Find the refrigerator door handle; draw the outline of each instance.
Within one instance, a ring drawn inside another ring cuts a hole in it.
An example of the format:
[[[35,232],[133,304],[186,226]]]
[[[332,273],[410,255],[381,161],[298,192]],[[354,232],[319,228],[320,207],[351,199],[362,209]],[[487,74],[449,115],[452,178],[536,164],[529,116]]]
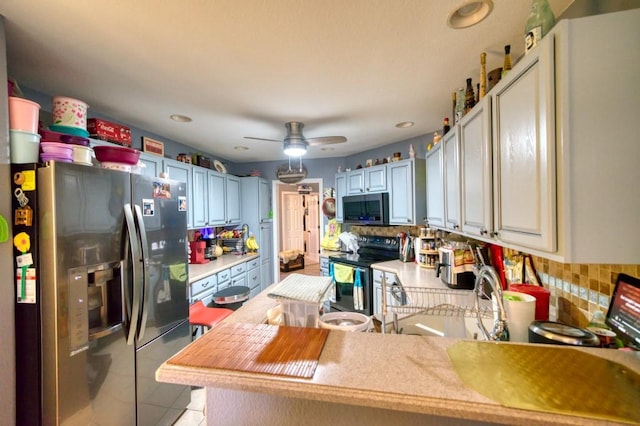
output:
[[[142,261],[140,253],[139,243],[132,209],[130,204],[125,204],[124,209],[125,220],[127,228],[128,240],[129,247],[125,247],[126,253],[130,248],[131,254],[132,278],[133,282],[129,282],[126,278],[124,282],[126,286],[124,290],[125,300],[127,311],[125,329],[126,331],[127,345],[134,345],[138,322],[141,296],[142,278],[140,270]],[[128,259],[128,253],[124,256]],[[132,290],[132,297],[129,291]]]
[[[144,224],[141,207],[136,204],[134,206],[140,241],[140,248],[142,259],[143,274],[142,283],[143,283],[142,290],[142,298],[141,303],[142,309],[137,334],[137,339],[140,340],[143,338],[146,327],[148,309],[150,301],[149,298],[149,287],[150,287],[148,270],[149,262],[149,257],[146,230]]]

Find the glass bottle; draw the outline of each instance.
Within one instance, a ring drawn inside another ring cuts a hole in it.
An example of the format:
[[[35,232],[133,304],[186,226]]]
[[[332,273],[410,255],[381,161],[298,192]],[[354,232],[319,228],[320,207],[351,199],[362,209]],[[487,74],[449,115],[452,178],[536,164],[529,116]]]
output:
[[[456,103],[454,117],[455,117],[453,122],[458,123],[463,116],[464,114],[465,95],[465,91],[462,87],[457,89],[456,98]]]
[[[487,82],[486,69],[486,53],[482,52],[480,56],[480,66],[481,64],[480,73],[480,79],[479,96],[478,94],[480,100],[481,99],[486,95],[486,86]]]
[[[452,116],[455,123],[456,121],[456,104],[457,106],[456,99],[456,93],[455,91],[451,93],[452,101]]]
[[[530,14],[526,22],[524,34],[525,42],[525,55],[538,44],[541,39],[551,30],[555,24],[555,17],[549,5],[547,0],[533,0]]]
[[[464,107],[465,109],[465,113],[472,109],[475,105],[475,96],[471,78],[467,78],[466,82],[465,101]]]
[[[443,127],[443,135],[445,135],[450,129],[449,118],[447,117],[444,118]]]
[[[504,77],[512,68],[512,62],[511,58],[510,45],[505,45],[504,49],[505,53],[504,56],[504,60],[502,72],[502,77]]]

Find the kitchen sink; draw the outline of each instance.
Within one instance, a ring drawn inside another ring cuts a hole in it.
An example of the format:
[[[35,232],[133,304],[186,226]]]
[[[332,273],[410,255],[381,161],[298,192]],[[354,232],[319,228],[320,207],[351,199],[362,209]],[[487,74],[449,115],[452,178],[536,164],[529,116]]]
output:
[[[471,339],[484,339],[478,327],[476,317],[433,315],[418,313],[400,318],[398,322],[399,326],[400,334],[405,334],[431,336],[448,337]],[[488,318],[484,318],[483,323],[488,330],[493,329],[493,319]]]

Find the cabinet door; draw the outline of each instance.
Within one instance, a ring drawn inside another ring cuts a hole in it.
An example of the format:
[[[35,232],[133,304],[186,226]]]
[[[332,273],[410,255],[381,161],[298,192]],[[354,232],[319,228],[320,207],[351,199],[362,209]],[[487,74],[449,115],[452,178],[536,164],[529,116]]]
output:
[[[240,180],[237,176],[226,175],[226,180],[225,184],[227,197],[226,198],[226,206],[227,224],[239,224],[241,221],[241,187]]]
[[[493,231],[492,216],[491,128],[490,96],[486,96],[473,110],[462,119],[459,127],[460,137],[460,149],[461,209],[461,224],[463,232],[477,236],[486,236]]]
[[[347,173],[347,194],[352,195],[361,194],[365,192],[365,174],[364,169],[359,169]]]
[[[379,166],[375,166],[364,169],[365,173],[365,178],[366,192],[371,193],[379,192],[383,192],[387,190],[386,166],[380,165]]]
[[[252,291],[257,288],[257,289],[261,290],[261,283],[260,276],[261,272],[259,266],[258,268],[254,268],[247,271],[246,274],[246,279],[247,285]]]
[[[188,164],[180,162],[176,160],[164,159],[163,162],[163,166],[164,172],[168,173],[169,179],[185,182],[187,189],[187,228],[193,228],[192,215],[193,206],[191,206],[192,200],[192,179],[191,172],[192,166]]]
[[[191,207],[192,224],[194,228],[204,227],[208,225],[208,171],[202,167],[192,166],[192,198]]]
[[[497,239],[503,242],[551,252],[556,250],[556,196],[555,167],[554,84],[554,70],[553,37],[547,37],[539,46],[523,58],[514,69],[509,79],[496,87],[493,97],[493,110],[495,114],[493,124],[494,231]]]
[[[272,227],[271,223],[265,223],[260,225],[260,239],[259,243],[260,247],[259,251],[261,262],[261,284],[263,289],[272,284],[273,282],[273,262],[275,261],[276,257],[272,255]]]
[[[259,210],[260,217],[259,219],[261,223],[264,222],[272,222],[271,205],[272,202],[271,197],[271,187],[270,182],[264,179],[260,179],[258,183],[259,183],[259,200],[260,212]]]
[[[347,184],[346,173],[337,173],[335,176],[335,210],[336,208],[335,217],[336,221],[340,223],[343,222],[343,210],[342,197],[347,194]]]
[[[460,231],[460,189],[459,166],[459,148],[458,127],[456,126],[442,138],[444,162],[445,211],[445,227],[452,231]]]
[[[158,177],[162,171],[162,157],[157,156],[150,154],[141,153],[139,159],[144,165],[142,169],[142,174],[146,176],[153,177]]]
[[[209,225],[214,226],[221,226],[225,225],[226,217],[226,200],[225,177],[224,175],[210,170],[207,175],[208,181],[208,215]]]
[[[444,172],[442,143],[438,143],[427,154],[426,159],[427,213],[427,219],[429,226],[445,227],[444,212]]]
[[[388,164],[389,184],[389,206],[390,216],[389,223],[399,225],[415,224],[414,212],[413,186],[413,165],[410,159],[397,162]]]

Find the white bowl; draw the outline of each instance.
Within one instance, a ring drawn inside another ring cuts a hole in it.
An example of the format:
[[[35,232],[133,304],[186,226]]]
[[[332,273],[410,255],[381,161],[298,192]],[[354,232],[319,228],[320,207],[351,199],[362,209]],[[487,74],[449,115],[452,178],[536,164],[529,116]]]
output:
[[[131,170],[132,166],[127,164],[111,162],[101,162],[101,167],[107,169],[116,170],[126,172],[131,172]]]
[[[92,148],[79,145],[73,145],[73,153],[72,158],[73,162],[86,165],[92,165]]]
[[[367,331],[371,325],[371,318],[363,314],[355,312],[331,312],[321,316],[319,320],[319,324],[321,328],[348,331]]]

